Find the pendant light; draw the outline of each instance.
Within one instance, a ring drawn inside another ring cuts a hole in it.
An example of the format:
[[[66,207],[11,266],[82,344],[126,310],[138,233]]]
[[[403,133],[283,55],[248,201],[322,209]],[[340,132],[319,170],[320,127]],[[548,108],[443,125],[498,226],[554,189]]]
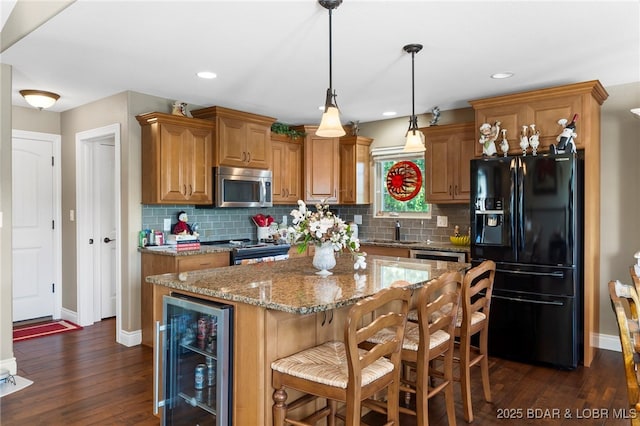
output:
[[[327,90],[324,111],[320,124],[316,132],[317,136],[334,138],[344,136],[346,133],[340,122],[339,111],[336,100],[336,95],[332,85],[332,10],[337,8],[342,2],[342,0],[318,0],[319,4],[329,10],[329,87]]]
[[[36,90],[20,90],[19,92],[25,99],[30,105],[40,110],[48,108],[54,105],[60,96],[58,94],[46,91]]]
[[[421,50],[423,46],[420,44],[411,44],[403,46],[403,48],[407,53],[411,53],[412,59],[412,114],[409,120],[409,128],[407,132],[405,145],[403,151],[406,152],[425,152],[424,135],[418,128],[417,121],[417,117],[415,114],[415,94],[414,60],[415,54]]]

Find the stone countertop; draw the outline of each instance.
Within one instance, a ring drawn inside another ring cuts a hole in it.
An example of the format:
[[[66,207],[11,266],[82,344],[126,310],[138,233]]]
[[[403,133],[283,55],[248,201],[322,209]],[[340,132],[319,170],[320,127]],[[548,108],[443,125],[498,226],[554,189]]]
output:
[[[385,247],[399,247],[411,249],[428,250],[440,251],[459,252],[470,253],[470,246],[463,246],[455,245],[449,242],[437,242],[428,240],[426,241],[411,241],[403,240],[399,241],[393,240],[373,239],[369,240],[365,239],[361,239],[359,243],[364,244]]]
[[[337,255],[337,263],[332,275],[325,277],[317,276],[311,257],[303,257],[280,261],[194,271],[181,274],[183,281],[174,273],[150,276],[146,278],[146,282],[188,292],[297,314],[304,314],[323,311],[350,305],[387,287],[397,280],[404,280],[410,283],[409,288],[417,288],[447,272],[466,270],[470,265],[465,263],[399,258],[383,256],[367,256],[367,269],[354,270],[352,256],[347,254]]]
[[[203,254],[231,252],[233,250],[233,246],[229,244],[222,244],[218,245],[201,245],[200,249],[183,251],[178,252],[175,245],[154,246],[138,247],[138,251],[142,253],[150,253],[167,256],[190,256]]]

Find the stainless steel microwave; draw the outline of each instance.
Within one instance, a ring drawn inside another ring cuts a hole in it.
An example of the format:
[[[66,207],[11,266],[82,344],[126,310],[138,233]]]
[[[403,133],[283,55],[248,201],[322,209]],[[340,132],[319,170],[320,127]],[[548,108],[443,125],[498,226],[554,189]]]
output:
[[[221,166],[213,168],[214,207],[272,207],[272,171],[268,170],[243,168],[227,167]]]

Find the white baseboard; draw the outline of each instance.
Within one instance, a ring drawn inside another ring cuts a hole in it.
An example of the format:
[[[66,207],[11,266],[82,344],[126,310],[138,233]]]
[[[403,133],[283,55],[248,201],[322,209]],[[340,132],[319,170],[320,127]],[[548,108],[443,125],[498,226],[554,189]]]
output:
[[[69,321],[74,323],[75,324],[79,324],[77,312],[73,311],[70,310],[63,307],[61,310],[61,319]]]
[[[620,339],[618,335],[594,334],[593,342],[595,347],[602,349],[610,350],[614,351],[621,352],[621,348]]]
[[[13,357],[8,359],[0,360],[0,368],[3,369],[7,369],[11,375],[16,375],[17,373],[17,364],[16,359],[17,358]]]
[[[141,330],[130,331],[132,332],[122,330],[118,334],[116,341],[121,344],[128,347],[136,346],[141,344],[142,340],[142,334]]]

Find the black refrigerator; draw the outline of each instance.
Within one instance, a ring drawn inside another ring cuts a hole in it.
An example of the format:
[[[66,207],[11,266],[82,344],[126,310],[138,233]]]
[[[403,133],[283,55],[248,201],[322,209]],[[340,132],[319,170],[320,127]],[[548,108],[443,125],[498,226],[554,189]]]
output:
[[[490,310],[489,333],[489,355],[528,363],[545,364],[564,369],[574,369],[582,359],[583,218],[583,160],[580,152],[576,154],[500,157],[487,157],[471,160],[471,263],[476,265],[487,259],[495,261],[497,268]]]

